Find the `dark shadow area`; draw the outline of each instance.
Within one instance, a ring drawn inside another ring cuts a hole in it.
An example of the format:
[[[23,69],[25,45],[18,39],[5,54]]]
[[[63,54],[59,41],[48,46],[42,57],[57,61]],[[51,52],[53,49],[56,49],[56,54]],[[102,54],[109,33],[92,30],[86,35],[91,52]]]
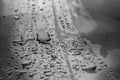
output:
[[[13,18],[14,15],[6,15],[2,14],[4,13],[4,8],[6,5],[5,6],[3,0],[0,0],[0,80],[19,80],[16,78],[22,74],[15,73],[15,71],[19,70],[16,68],[20,68],[21,67],[20,62],[14,54],[11,54],[10,50],[8,49],[10,46],[8,42],[9,42],[10,29],[13,27],[15,27],[15,20]]]
[[[7,46],[8,39],[6,35],[6,31],[7,32],[9,31],[4,30],[7,28],[6,24],[6,20],[8,20],[7,18],[5,21],[5,17],[6,16],[2,15],[4,6],[4,4],[2,0],[0,0],[0,56],[6,53],[5,51],[7,50],[5,50],[8,45]],[[8,33],[8,34],[9,34],[10,33]]]

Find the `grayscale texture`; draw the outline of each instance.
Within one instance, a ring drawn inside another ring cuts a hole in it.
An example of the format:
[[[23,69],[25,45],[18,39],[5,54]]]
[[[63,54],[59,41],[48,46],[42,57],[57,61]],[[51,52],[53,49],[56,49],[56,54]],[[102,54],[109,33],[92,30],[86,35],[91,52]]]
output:
[[[59,0],[0,0],[0,80],[120,80],[119,69],[120,66],[119,61],[120,51],[120,47],[119,20],[120,20],[119,13],[119,0],[116,4],[116,0],[107,1],[99,0]]]

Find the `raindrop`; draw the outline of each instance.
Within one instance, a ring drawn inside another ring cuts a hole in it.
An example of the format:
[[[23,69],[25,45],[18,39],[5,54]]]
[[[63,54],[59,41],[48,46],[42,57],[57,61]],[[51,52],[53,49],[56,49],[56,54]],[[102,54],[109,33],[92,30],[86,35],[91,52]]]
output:
[[[19,20],[21,18],[18,16],[14,16],[15,21],[16,20]]]
[[[40,7],[40,11],[43,11],[45,9],[41,8]]]
[[[16,12],[18,12],[18,9],[13,10]]]

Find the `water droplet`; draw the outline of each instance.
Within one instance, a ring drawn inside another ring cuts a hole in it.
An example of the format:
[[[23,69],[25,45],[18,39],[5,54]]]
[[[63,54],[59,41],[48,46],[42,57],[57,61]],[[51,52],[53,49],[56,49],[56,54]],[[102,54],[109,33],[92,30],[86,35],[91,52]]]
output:
[[[43,11],[45,9],[41,8],[40,7],[40,11]]]
[[[18,16],[14,16],[15,21],[16,20],[19,20],[21,18]]]
[[[18,9],[13,10],[16,12],[18,12]]]

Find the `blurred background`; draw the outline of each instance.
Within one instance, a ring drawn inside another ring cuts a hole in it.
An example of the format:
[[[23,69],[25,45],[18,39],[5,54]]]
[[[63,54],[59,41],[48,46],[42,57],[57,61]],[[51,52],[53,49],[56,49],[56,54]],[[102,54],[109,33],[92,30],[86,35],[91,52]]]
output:
[[[120,73],[120,68],[119,70],[120,65],[119,60],[120,60],[119,56],[120,58],[120,0],[81,0],[83,3],[85,8],[88,12],[92,18],[95,22],[97,27],[90,32],[85,37],[90,40],[93,44],[97,44],[101,45],[100,54],[110,62],[110,66],[112,66],[114,70]]]
[[[73,17],[74,25],[78,28],[79,32],[83,34],[86,39],[94,49],[94,50],[99,52],[106,60],[111,68],[119,73],[120,73],[119,66],[120,68],[120,62],[119,64],[120,56],[120,0],[68,0],[69,5],[73,7],[70,8],[71,12],[77,13],[76,14],[79,16],[75,17],[73,14]],[[72,5],[70,4],[73,3]],[[76,5],[77,3],[77,7]]]

